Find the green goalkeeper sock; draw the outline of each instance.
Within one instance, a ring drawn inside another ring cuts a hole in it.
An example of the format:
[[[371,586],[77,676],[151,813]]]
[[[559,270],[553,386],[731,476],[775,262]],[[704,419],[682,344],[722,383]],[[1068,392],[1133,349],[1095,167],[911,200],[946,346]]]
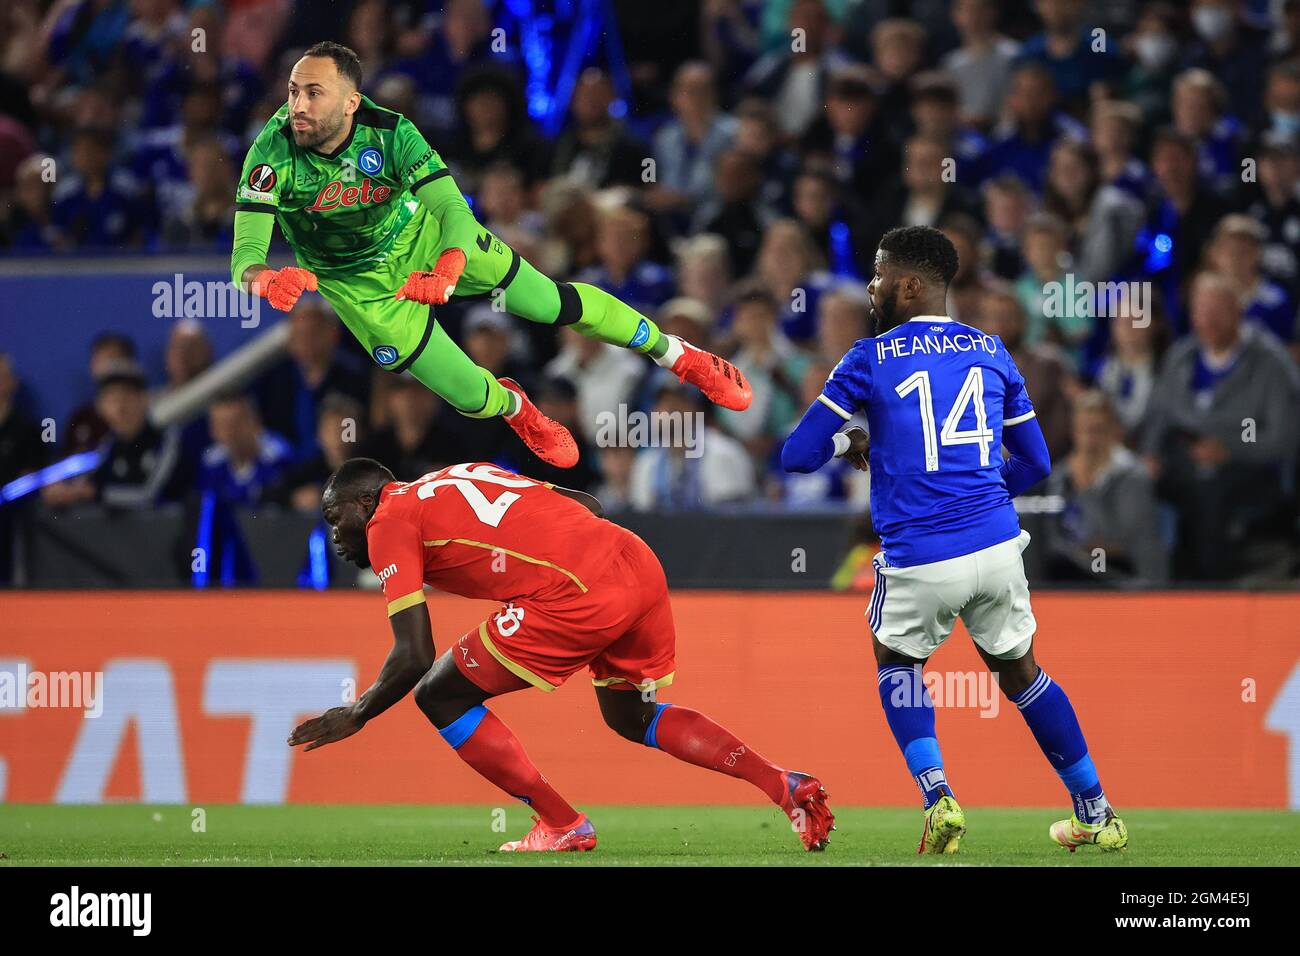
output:
[[[572,285],[577,292],[582,304],[582,316],[573,326],[579,333],[603,342],[645,353],[657,358],[662,356],[668,348],[668,338],[662,334],[654,322],[626,304],[598,287],[575,281]]]

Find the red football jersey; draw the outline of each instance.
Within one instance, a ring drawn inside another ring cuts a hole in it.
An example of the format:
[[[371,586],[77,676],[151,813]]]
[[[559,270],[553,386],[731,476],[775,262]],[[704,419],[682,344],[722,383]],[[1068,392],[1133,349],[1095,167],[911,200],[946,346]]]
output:
[[[366,530],[371,566],[381,581],[390,616],[423,600],[423,584],[467,597],[511,601],[526,598],[536,601],[564,601],[587,591],[625,542],[628,531],[594,515],[580,503],[553,490],[553,486],[480,462],[454,465],[412,481],[386,484]]]

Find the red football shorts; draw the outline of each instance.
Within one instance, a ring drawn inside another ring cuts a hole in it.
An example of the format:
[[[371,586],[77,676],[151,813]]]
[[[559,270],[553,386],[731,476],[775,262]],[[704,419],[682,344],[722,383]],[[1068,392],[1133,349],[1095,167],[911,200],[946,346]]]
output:
[[[640,538],[629,532],[604,574],[568,601],[539,603],[523,599],[509,604],[460,639],[453,651],[458,668],[472,683],[496,695],[531,685],[551,692],[585,665],[590,668],[594,685],[642,691],[670,685],[675,672],[675,633],[666,579],[657,557]]]

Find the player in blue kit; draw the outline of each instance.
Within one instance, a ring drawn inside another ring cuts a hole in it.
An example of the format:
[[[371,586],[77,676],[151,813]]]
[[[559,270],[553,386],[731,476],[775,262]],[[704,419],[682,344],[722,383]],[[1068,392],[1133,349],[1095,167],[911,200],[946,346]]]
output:
[[[946,778],[936,734],[932,699],[922,683],[922,667],[961,617],[982,656],[1072,796],[1073,816],[1050,826],[1051,839],[1072,851],[1088,843],[1109,850],[1127,846],[1128,832],[1107,801],[1067,694],[1036,664],[1031,646],[1036,628],[1021,556],[1030,536],[1022,531],[1011,499],[1047,476],[1051,460],[1023,380],[1001,340],[946,317],[946,291],[959,263],[955,247],[941,232],[928,226],[892,229],[880,242],[870,290],[875,337],[861,340],[844,356],[782,450],[782,462],[787,471],[812,472],[837,455],[871,474],[871,515],[883,547],[874,560],[875,587],[867,614],[877,661],[880,696],[890,728],[924,797],[924,825],[919,853],[954,853],[966,829],[965,817]],[[870,434],[857,427],[839,431],[858,409],[865,413]]]

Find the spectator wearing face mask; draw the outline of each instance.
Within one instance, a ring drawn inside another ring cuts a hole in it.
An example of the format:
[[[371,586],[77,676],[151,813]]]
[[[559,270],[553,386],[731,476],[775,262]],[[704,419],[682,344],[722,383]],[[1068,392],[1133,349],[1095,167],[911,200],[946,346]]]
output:
[[[1180,64],[1185,68],[1199,67],[1207,70],[1220,79],[1226,88],[1228,102],[1245,103],[1254,101],[1263,85],[1267,62],[1267,34],[1245,21],[1243,15],[1247,6],[1234,0],[1193,0],[1190,18],[1196,36]]]
[[[1138,108],[1145,124],[1162,127],[1170,121],[1170,93],[1173,77],[1179,69],[1179,39],[1175,30],[1180,14],[1169,3],[1157,2],[1143,5],[1135,23],[1133,35],[1127,44],[1130,66],[1120,85],[1122,100]]]

